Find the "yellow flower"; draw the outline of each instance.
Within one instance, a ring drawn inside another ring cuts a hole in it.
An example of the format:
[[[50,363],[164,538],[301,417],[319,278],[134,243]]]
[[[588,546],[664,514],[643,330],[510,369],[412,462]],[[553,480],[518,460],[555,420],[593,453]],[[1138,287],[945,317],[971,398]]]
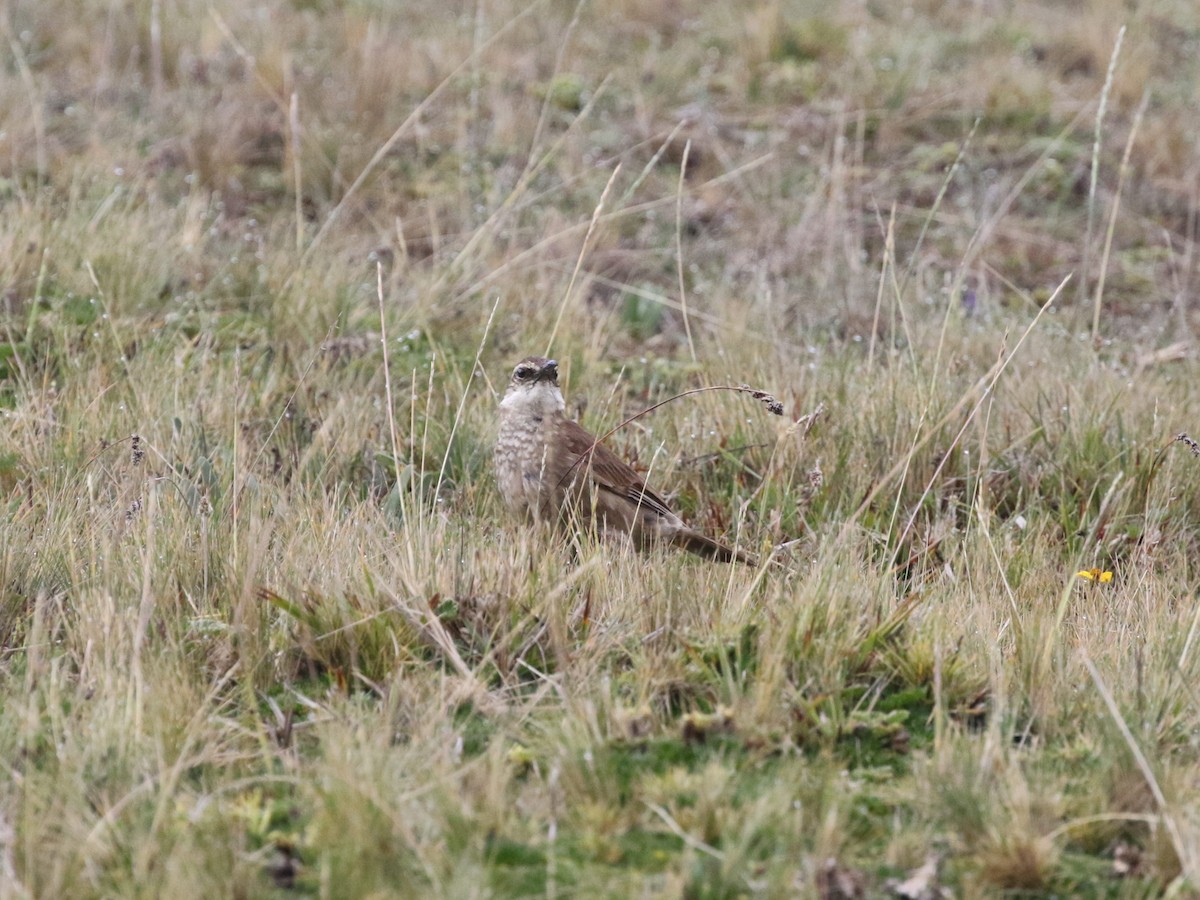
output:
[[[1088,581],[1103,583],[1108,583],[1113,580],[1113,571],[1103,571],[1097,567],[1092,569],[1080,571],[1076,573],[1076,577],[1084,579]]]
[[[514,743],[508,750],[506,756],[509,763],[522,772],[530,768],[535,760],[534,754],[530,750],[520,743]]]

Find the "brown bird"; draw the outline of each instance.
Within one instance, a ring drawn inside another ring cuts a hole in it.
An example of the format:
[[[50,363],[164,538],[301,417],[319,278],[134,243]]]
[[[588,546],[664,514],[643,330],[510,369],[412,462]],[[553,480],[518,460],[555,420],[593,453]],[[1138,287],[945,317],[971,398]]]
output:
[[[528,356],[515,367],[500,407],[500,427],[494,457],[498,485],[506,505],[515,512],[543,520],[596,529],[601,535],[626,536],[642,547],[663,540],[697,555],[721,562],[737,561],[752,566],[757,564],[751,555],[724,545],[687,526],[631,467],[577,423],[567,418],[555,360]]]

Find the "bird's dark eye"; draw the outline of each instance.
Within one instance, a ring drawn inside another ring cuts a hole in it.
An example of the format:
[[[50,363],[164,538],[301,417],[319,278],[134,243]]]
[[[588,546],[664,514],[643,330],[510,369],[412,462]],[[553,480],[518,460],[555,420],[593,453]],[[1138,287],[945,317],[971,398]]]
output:
[[[526,380],[532,374],[532,370],[526,367],[520,367],[515,370],[515,375],[518,380]]]

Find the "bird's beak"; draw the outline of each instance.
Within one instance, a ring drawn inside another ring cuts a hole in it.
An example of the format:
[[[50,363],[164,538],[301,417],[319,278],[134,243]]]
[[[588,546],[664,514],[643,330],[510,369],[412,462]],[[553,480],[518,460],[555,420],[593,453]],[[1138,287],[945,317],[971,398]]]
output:
[[[554,360],[548,360],[542,367],[539,373],[538,381],[547,380],[551,382],[557,382],[558,370],[557,362]]]

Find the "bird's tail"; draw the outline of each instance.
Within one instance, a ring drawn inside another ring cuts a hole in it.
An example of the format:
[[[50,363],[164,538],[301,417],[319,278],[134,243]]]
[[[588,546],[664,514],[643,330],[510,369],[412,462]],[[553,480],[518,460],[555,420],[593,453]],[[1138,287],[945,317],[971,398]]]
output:
[[[752,567],[757,567],[758,563],[755,557],[735,548],[731,548],[692,529],[684,527],[671,536],[671,543],[698,556],[718,562],[737,562]]]

